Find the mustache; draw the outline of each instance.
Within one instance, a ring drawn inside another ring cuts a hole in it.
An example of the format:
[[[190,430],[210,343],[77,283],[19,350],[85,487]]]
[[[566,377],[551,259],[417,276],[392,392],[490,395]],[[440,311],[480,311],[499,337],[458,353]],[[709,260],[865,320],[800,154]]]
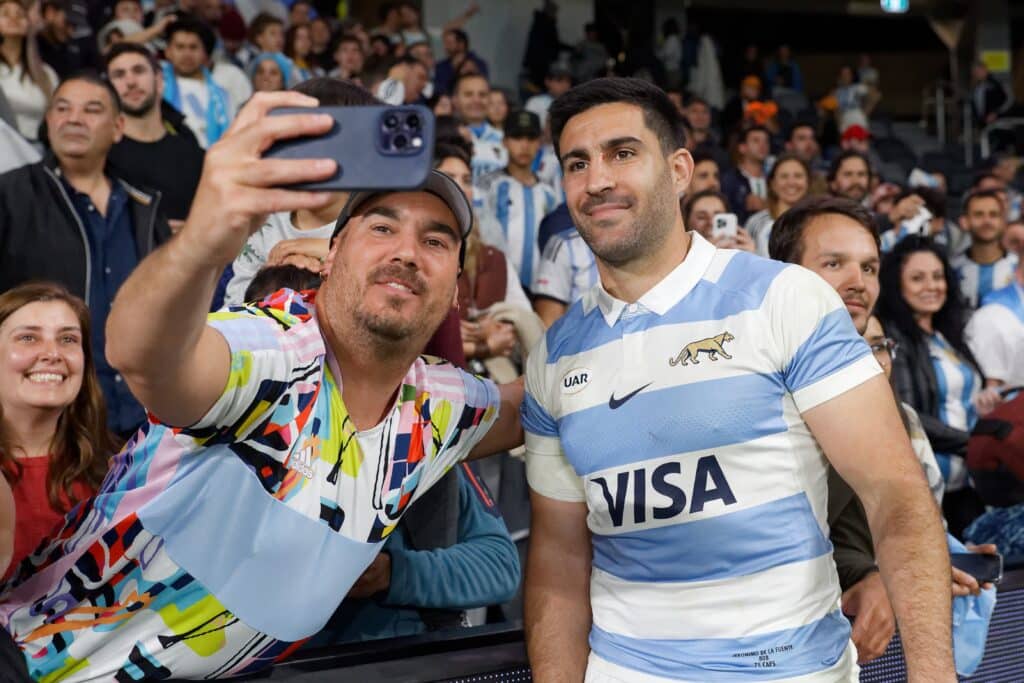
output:
[[[581,205],[581,211],[586,214],[590,214],[595,209],[606,204],[616,204],[631,207],[634,203],[632,197],[626,195],[608,194],[604,194],[599,196],[589,196]]]
[[[396,281],[409,288],[413,293],[418,294],[422,293],[426,288],[426,284],[422,277],[417,270],[395,264],[385,264],[373,270],[370,275],[370,282],[376,284],[391,280]]]

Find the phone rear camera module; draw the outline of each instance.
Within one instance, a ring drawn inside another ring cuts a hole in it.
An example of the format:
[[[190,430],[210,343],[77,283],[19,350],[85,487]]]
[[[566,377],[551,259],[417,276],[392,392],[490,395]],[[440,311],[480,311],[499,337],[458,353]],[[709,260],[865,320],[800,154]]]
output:
[[[408,146],[409,142],[408,138],[404,134],[399,134],[394,137],[392,141],[393,147],[397,150],[404,150]]]
[[[392,130],[398,127],[399,123],[398,117],[394,114],[388,114],[384,119],[384,127],[387,129]]]
[[[406,125],[408,129],[416,130],[421,127],[421,122],[420,117],[416,114],[410,114],[406,119]]]

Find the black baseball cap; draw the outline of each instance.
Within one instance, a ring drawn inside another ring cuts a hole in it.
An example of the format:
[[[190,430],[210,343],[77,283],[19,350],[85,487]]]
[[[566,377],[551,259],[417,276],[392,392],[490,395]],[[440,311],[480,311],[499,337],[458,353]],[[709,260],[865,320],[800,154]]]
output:
[[[460,267],[464,258],[466,239],[471,231],[473,223],[473,213],[471,204],[456,182],[440,171],[433,169],[429,173],[425,182],[417,191],[428,192],[438,197],[447,205],[454,215],[458,224],[458,229],[462,239],[460,249]],[[373,190],[353,192],[342,209],[336,222],[331,241],[337,236],[360,206],[370,199],[379,195],[410,190]]]
[[[541,137],[542,131],[540,119],[536,113],[523,109],[511,112],[507,117],[504,126],[504,133],[506,137],[513,138],[525,138],[536,139]]]

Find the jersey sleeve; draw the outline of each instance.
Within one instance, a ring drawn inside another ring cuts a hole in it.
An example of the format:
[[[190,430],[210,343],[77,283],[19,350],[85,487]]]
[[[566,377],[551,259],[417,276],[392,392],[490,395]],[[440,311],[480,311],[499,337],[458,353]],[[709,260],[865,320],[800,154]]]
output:
[[[965,334],[968,345],[986,378],[1005,381],[1013,374],[1012,370],[1020,350],[1015,350],[1001,331],[1001,319],[1005,314],[1001,306],[991,304],[982,307],[973,314],[966,327]]]
[[[557,422],[553,416],[548,398],[551,393],[547,360],[546,339],[542,339],[530,354],[527,361],[524,398],[521,410],[521,417],[525,435],[527,481],[531,489],[540,494],[553,499],[570,502],[582,502],[586,500],[583,480],[576,472],[566,458],[561,447]]]
[[[882,372],[866,343],[857,332],[850,316],[838,294],[816,274],[799,266],[789,266],[778,275],[768,291],[768,313],[778,356],[778,370],[798,409],[801,413],[844,393]]]
[[[215,312],[208,315],[208,324],[225,338],[229,346],[231,366],[227,383],[222,394],[206,415],[186,430],[196,436],[208,435],[212,432],[219,431],[239,436],[238,432],[276,404],[276,400],[287,390],[292,373],[299,360],[295,354],[293,341],[288,339],[286,328],[262,308],[254,305]]]
[[[555,234],[547,241],[537,268],[532,290],[535,296],[543,296],[560,302],[567,305],[571,303],[572,277],[572,266],[569,253],[569,247],[565,242],[562,236]]]

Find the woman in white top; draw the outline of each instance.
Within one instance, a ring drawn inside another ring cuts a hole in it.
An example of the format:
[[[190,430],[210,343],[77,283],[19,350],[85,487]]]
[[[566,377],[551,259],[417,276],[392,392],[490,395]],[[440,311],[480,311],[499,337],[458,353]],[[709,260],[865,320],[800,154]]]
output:
[[[767,180],[768,190],[768,208],[758,212],[749,217],[745,228],[753,239],[758,254],[767,257],[770,234],[773,224],[779,216],[806,196],[810,185],[810,170],[806,162],[794,155],[788,153],[779,156],[769,172]]]
[[[30,21],[29,12],[19,0],[0,0],[0,86],[15,116],[16,127],[21,135],[33,142],[38,140],[38,131],[50,99],[58,81],[56,73],[41,60],[36,39],[36,24]]]

